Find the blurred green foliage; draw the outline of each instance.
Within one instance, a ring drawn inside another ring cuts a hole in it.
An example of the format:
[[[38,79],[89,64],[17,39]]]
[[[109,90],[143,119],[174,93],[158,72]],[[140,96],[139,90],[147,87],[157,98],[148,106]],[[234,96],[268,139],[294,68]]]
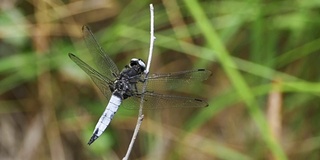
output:
[[[151,72],[170,72],[198,68],[205,68],[213,71],[212,77],[192,90],[192,94],[208,98],[209,107],[202,109],[178,109],[154,111],[146,111],[141,130],[130,159],[308,159],[320,159],[320,128],[318,127],[320,106],[320,72],[319,68],[320,58],[320,1],[315,0],[301,1],[284,0],[280,1],[195,1],[168,1],[82,1],[78,0],[66,1],[49,0],[47,1],[0,1],[0,23],[0,159],[120,159],[124,156],[131,138],[137,117],[137,112],[120,108],[106,132],[91,146],[86,145],[96,122],[103,111],[107,101],[90,80],[88,76],[67,57],[69,51],[84,59],[88,59],[88,52],[83,43],[81,29],[82,25],[89,25],[95,34],[99,42],[121,69],[133,57],[138,57],[146,60],[149,47],[149,32],[150,21],[149,4],[153,2],[155,10],[155,34],[156,38]]]

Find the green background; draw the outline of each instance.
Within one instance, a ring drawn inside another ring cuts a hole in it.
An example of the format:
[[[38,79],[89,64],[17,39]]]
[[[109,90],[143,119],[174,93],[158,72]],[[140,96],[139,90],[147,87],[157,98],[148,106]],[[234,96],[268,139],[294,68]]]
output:
[[[302,159],[315,160],[320,159],[320,101],[319,97],[320,93],[320,0],[249,1],[215,0],[199,1],[193,0],[177,1],[171,0],[145,1],[113,1],[103,0],[99,1],[17,0],[15,1],[0,1],[0,159],[121,159],[126,153],[136,122],[138,111],[120,108],[109,127],[101,137],[90,146],[86,144],[90,137],[97,121],[108,102],[84,72],[70,60],[67,54],[71,52],[86,60],[89,54],[82,39],[81,27],[88,24],[100,43],[121,70],[133,56],[147,61],[150,37],[150,17],[149,4],[153,2],[155,13],[155,43],[151,68],[152,73],[162,73],[201,68],[209,69],[214,73],[209,79],[189,90],[190,94],[208,99],[209,107],[201,109],[170,109],[145,111],[145,118],[129,159],[253,159]]]

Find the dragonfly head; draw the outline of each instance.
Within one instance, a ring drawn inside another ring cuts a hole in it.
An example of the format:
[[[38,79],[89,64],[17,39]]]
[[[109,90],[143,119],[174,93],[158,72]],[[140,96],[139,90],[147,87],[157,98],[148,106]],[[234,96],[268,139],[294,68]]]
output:
[[[135,58],[132,58],[130,62],[130,65],[128,65],[132,68],[138,69],[136,70],[140,73],[141,73],[145,72],[146,68],[146,66],[143,60]]]

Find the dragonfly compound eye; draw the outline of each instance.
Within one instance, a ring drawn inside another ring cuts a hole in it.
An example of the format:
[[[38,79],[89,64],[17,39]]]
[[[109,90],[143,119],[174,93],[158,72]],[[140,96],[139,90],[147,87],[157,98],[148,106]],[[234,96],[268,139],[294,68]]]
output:
[[[145,72],[144,71],[146,68],[146,66],[143,60],[135,58],[132,58],[130,62],[130,67],[137,65],[139,65],[141,70],[141,72]]]

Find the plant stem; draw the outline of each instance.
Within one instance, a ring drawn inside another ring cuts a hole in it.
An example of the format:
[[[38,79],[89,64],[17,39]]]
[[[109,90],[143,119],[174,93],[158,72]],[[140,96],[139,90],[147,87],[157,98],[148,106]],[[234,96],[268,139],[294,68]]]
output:
[[[152,57],[153,45],[156,38],[155,39],[154,32],[154,9],[152,4],[150,4],[150,15],[151,13],[150,20],[151,18],[150,27],[150,40],[149,55],[146,70],[145,72],[146,74],[145,78],[146,80],[144,83],[142,91],[143,94],[145,92],[148,80],[147,82],[147,80],[150,66]],[[144,117],[143,112],[143,107],[144,95],[142,94],[140,104],[139,115],[138,117],[136,126],[130,143],[126,154],[123,160],[127,160],[129,157],[133,147],[135,141],[139,131],[141,125]]]

